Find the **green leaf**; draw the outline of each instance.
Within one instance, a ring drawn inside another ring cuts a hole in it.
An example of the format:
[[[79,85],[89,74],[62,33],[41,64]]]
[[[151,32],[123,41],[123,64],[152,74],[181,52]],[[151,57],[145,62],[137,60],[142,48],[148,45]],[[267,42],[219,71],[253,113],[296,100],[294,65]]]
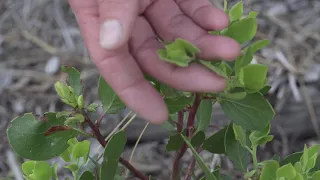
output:
[[[202,170],[203,170],[206,175],[206,179],[209,180],[217,180],[215,176],[210,172],[210,170],[201,158],[200,156],[194,148],[188,139],[184,135],[180,134],[183,139],[188,146],[191,150],[197,162],[197,163]]]
[[[267,160],[269,161],[264,161],[263,163],[263,167],[261,172],[260,179],[258,180],[276,180],[276,172],[279,167],[279,163],[277,161],[273,160]]]
[[[222,35],[229,37],[235,40],[240,44],[244,43],[253,39],[256,33],[257,29],[257,22],[255,18],[247,17],[231,24],[226,31],[222,32]]]
[[[96,110],[99,106],[99,104],[95,103],[90,104],[87,108],[88,110],[88,111],[92,112],[96,112]]]
[[[197,130],[200,131],[206,131],[206,130],[210,124],[210,122],[212,118],[213,107],[212,100],[208,99],[203,99],[205,100],[202,100],[198,108],[198,110],[196,114],[196,117],[198,121],[198,125]]]
[[[191,145],[192,143],[193,147],[197,147],[199,146],[204,142],[205,138],[205,133],[203,131],[199,131],[196,133],[197,134],[193,136],[191,140]]]
[[[165,44],[165,49],[160,49],[157,51],[160,58],[165,61],[175,64],[182,67],[186,67],[190,65],[188,64],[195,59],[195,57],[196,53],[200,52],[200,50],[192,44],[189,42],[183,39],[179,38],[178,37],[175,41],[166,45]]]
[[[267,94],[271,88],[271,86],[270,85],[266,85],[258,92],[261,93],[263,95]]]
[[[76,163],[71,163],[73,164],[69,164],[66,166],[64,167],[66,168],[73,172],[73,174],[79,170],[78,164]]]
[[[219,68],[228,76],[231,76],[233,72],[233,70],[228,63],[227,63],[223,61],[219,64]]]
[[[289,155],[284,158],[280,163],[281,166],[283,166],[283,165],[291,163],[291,164],[295,164],[295,163],[300,161],[301,155],[302,157],[303,152],[296,152],[294,153]]]
[[[167,152],[171,151],[175,151],[179,150],[179,149],[183,144],[184,142],[179,133],[174,135],[173,135],[169,137],[169,140],[166,146],[166,150]]]
[[[255,42],[250,45],[250,50],[252,54],[253,54],[262,49],[270,44],[270,41],[266,39],[264,40],[259,40]]]
[[[225,139],[224,143],[225,143],[226,154],[231,161],[233,161],[234,164],[236,168],[237,169],[243,172],[245,172],[247,168],[247,166],[249,162],[249,156],[248,150],[241,146],[241,144],[236,140],[235,135],[233,129],[232,123],[231,122],[229,126],[228,124],[228,128],[225,135]]]
[[[243,13],[243,2],[241,1],[237,3],[229,10],[229,18],[231,22],[234,21],[238,20],[242,17]]]
[[[223,111],[229,119],[233,121],[235,124],[240,125],[245,129],[250,130],[263,130],[270,122],[274,117],[275,113],[272,107],[268,101],[264,99],[262,95],[258,93],[248,94],[244,99],[237,101],[232,100],[228,99],[225,99],[219,102],[221,106]]]
[[[119,97],[111,87],[112,86],[109,86],[102,76],[100,76],[99,81],[98,89],[99,99],[101,100],[105,114],[114,114],[118,112],[121,109],[125,108],[125,104],[123,103]]]
[[[249,45],[249,47],[245,49],[241,55],[236,59],[235,64],[235,73],[237,77],[238,75],[239,74],[241,69],[246,66],[250,64],[253,58],[253,53],[251,52],[251,48]]]
[[[247,17],[256,18],[259,14],[259,12],[253,11],[251,11]]]
[[[109,180],[114,179],[115,175],[117,171],[118,165],[119,160],[121,155],[124,150],[126,143],[126,136],[124,131],[119,131],[110,139],[106,147],[105,146],[104,157],[104,161],[103,161],[100,173],[100,180]]]
[[[295,177],[296,175],[297,174],[295,169],[292,164],[287,164],[277,169],[276,173],[276,177],[278,178],[283,177],[287,179],[291,179]]]
[[[208,68],[214,72],[219,76],[222,77],[227,78],[227,76],[226,72],[225,72],[221,69],[219,69],[221,68],[214,65],[209,61],[201,60],[199,60],[199,63],[203,65]]]
[[[246,92],[233,92],[235,93],[227,92],[223,92],[219,93],[219,95],[227,99],[234,100],[241,100],[245,98],[247,94]]]
[[[43,161],[36,161],[35,164],[33,171],[33,173],[28,176],[34,180],[50,180],[52,176],[52,171],[51,167],[47,162]]]
[[[22,170],[24,174],[28,176],[33,173],[34,168],[36,163],[36,161],[27,161],[23,163],[22,166]]]
[[[253,131],[249,136],[249,138],[251,142],[253,147],[255,147],[259,145],[263,145],[268,142],[272,140],[273,138],[273,136],[272,135],[268,135],[270,131],[270,124],[268,124],[265,128],[265,129],[261,131],[256,131],[258,130]]]
[[[247,133],[241,126],[234,124],[233,125],[233,130],[235,135],[235,139],[240,142],[240,144],[243,146],[241,147],[246,147],[247,145]]]
[[[177,112],[183,109],[188,105],[189,105],[193,102],[193,98],[189,98],[182,96],[181,96],[177,98],[172,98],[164,99],[165,102],[168,108],[169,114],[172,114]]]
[[[204,149],[212,153],[217,154],[224,154],[225,152],[225,146],[224,142],[225,136],[228,126],[225,126],[225,127],[212,135],[204,141],[203,145],[203,149]]]
[[[244,178],[247,179],[251,178],[256,172],[256,170],[252,170],[250,171],[245,173]]]
[[[320,178],[320,171],[317,171],[312,175],[311,180],[319,180]]]
[[[58,167],[57,163],[54,163],[51,168],[52,170],[52,178],[56,179],[57,180],[58,180],[58,174],[57,170],[58,172]]]
[[[260,64],[249,64],[241,69],[239,75],[239,79],[241,83],[245,85],[245,87],[251,91],[252,92],[256,92],[263,88],[265,84],[265,80],[267,76],[268,71],[268,67],[264,65]]]
[[[78,143],[73,147],[72,154],[73,159],[78,159],[82,157],[83,159],[84,157],[84,163],[87,162],[90,150],[90,142],[87,140],[83,140],[85,141],[82,141]]]
[[[75,93],[79,96],[83,93],[82,92],[83,87],[81,83],[80,74],[80,72],[76,69],[73,67],[62,66],[61,69],[64,72],[68,74],[68,78],[67,80],[69,85],[73,88]]]
[[[87,171],[85,171],[81,176],[79,179],[80,180],[94,180],[94,176],[91,172]]]
[[[30,113],[28,113],[23,116],[15,118],[11,123],[11,127],[8,128],[7,133],[8,138],[11,146],[17,154],[24,158],[32,160],[47,160],[60,155],[64,151],[68,148],[67,141],[72,138],[77,136],[78,132],[70,128],[65,130],[59,131],[46,135],[47,130],[53,127],[60,126],[64,124],[64,118],[56,118],[56,113],[46,113],[44,120],[38,120]]]

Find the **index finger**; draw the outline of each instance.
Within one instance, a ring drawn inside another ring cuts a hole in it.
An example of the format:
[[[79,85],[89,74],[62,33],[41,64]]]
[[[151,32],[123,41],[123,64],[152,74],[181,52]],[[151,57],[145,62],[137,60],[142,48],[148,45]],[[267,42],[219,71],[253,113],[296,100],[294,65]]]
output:
[[[75,13],[86,45],[94,63],[100,71],[101,75],[120,97],[123,102],[127,105],[127,107],[137,113],[141,117],[153,123],[161,123],[168,119],[168,110],[161,96],[144,77],[138,65],[130,53],[129,53],[127,45],[114,50],[106,50],[100,47],[99,40],[100,20],[98,3],[94,0],[69,0],[71,6]]]

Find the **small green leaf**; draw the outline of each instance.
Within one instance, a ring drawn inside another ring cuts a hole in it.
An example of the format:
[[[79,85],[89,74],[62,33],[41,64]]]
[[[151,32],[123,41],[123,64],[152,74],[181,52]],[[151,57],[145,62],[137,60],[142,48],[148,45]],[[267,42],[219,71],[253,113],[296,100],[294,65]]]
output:
[[[75,159],[84,158],[84,163],[87,162],[90,150],[90,142],[87,140],[83,140],[85,141],[82,141],[78,143],[73,147],[72,154],[72,158]]]
[[[229,37],[235,40],[240,44],[244,43],[253,39],[256,33],[257,29],[257,21],[255,18],[249,17],[247,17],[231,24],[226,31],[223,32],[222,35]]]
[[[278,178],[283,177],[287,179],[293,179],[296,175],[297,174],[295,169],[292,164],[287,164],[277,169],[276,173],[276,177]]]
[[[198,110],[196,114],[196,117],[198,121],[198,125],[197,130],[200,131],[206,131],[206,130],[210,124],[211,118],[212,120],[213,105],[212,100],[208,99],[203,99],[205,100],[202,100],[199,106]]]
[[[225,146],[224,142],[226,131],[228,127],[229,126],[225,126],[224,128],[219,131],[215,133],[204,141],[203,145],[203,149],[204,149],[212,153],[217,154],[224,154],[225,152]]]
[[[94,180],[94,176],[91,172],[87,171],[86,171],[80,176],[79,180]]]
[[[67,80],[70,86],[73,88],[75,93],[76,93],[79,97],[82,93],[83,85],[82,87],[80,76],[80,72],[78,70],[73,67],[62,66],[61,69],[64,72],[68,74],[68,78]]]
[[[188,66],[190,62],[194,60],[197,53],[201,51],[200,50],[192,44],[189,42],[183,39],[179,38],[178,37],[175,41],[166,45],[165,44],[165,49],[160,49],[157,51],[160,58],[165,61],[175,64],[182,67],[186,67]]]
[[[252,170],[250,171],[245,173],[244,178],[247,179],[251,178],[256,172],[256,170]]]
[[[75,163],[71,163],[73,164],[70,164],[64,167],[66,168],[73,172],[74,173],[78,171],[79,169],[78,165]]]
[[[208,68],[214,72],[219,76],[226,78],[227,78],[227,76],[226,72],[225,72],[221,69],[219,69],[221,68],[214,65],[209,61],[201,60],[199,60],[200,64],[201,64]]]
[[[242,147],[246,147],[247,145],[247,133],[241,126],[234,124],[233,125],[233,130],[235,135],[235,139],[239,141],[242,146]]]
[[[312,175],[311,180],[319,180],[320,178],[320,171],[317,171]]]
[[[250,46],[244,50],[243,51],[241,55],[236,59],[235,64],[235,73],[238,77],[238,73],[239,74],[241,69],[246,66],[250,64],[253,58],[253,54],[251,48],[251,46]]]
[[[52,171],[51,167],[47,162],[43,161],[36,161],[35,164],[33,171],[33,173],[28,176],[34,180],[50,180],[52,176]]]
[[[88,111],[92,112],[96,112],[96,110],[99,106],[99,104],[95,103],[90,104],[87,108],[88,110]]]
[[[232,93],[228,92],[222,92],[218,94],[227,99],[234,100],[241,100],[245,98],[247,94],[246,92],[236,92]]]
[[[22,170],[24,174],[28,176],[33,173],[34,168],[36,163],[36,161],[27,161],[23,163],[22,166]]]
[[[110,139],[106,147],[105,146],[104,157],[104,161],[103,161],[100,173],[100,180],[109,180],[114,179],[115,175],[117,171],[119,159],[121,155],[124,150],[126,143],[126,136],[124,131],[119,131]]]
[[[295,163],[300,161],[301,155],[302,157],[303,152],[296,152],[294,153],[289,155],[284,158],[280,163],[281,166],[283,166],[283,165],[291,163],[291,164],[295,164]]]
[[[229,126],[228,124],[228,128],[225,135],[224,145],[226,150],[226,154],[231,161],[233,161],[234,164],[236,168],[237,169],[243,172],[245,172],[247,168],[247,166],[249,162],[249,155],[248,150],[241,146],[241,145],[236,139],[233,129],[233,126],[231,122]]]
[[[53,164],[51,168],[52,170],[52,178],[56,179],[57,180],[58,180],[58,171],[57,173],[58,169],[58,166],[56,162],[55,164]]]
[[[229,18],[231,22],[234,21],[238,20],[242,17],[243,13],[243,2],[241,1],[237,3],[229,10]]]
[[[204,142],[205,138],[205,133],[202,131],[198,131],[196,135],[193,136],[191,140],[191,145],[192,143],[193,147],[197,147],[199,146]]]
[[[279,163],[277,161],[273,160],[267,160],[269,161],[264,161],[263,163],[263,167],[261,172],[260,179],[258,180],[276,180],[276,172],[279,167]]]
[[[230,120],[232,120],[235,124],[240,125],[245,129],[250,130],[263,130],[270,122],[274,117],[275,113],[272,107],[268,101],[264,99],[262,95],[258,93],[248,94],[244,99],[237,101],[232,100],[228,99],[225,99],[219,102],[221,106],[223,111]]]
[[[116,113],[121,109],[125,108],[125,104],[123,103],[119,97],[111,87],[112,86],[109,86],[102,76],[100,76],[99,81],[98,89],[99,99],[101,100],[104,111],[107,114],[114,114]]]
[[[188,105],[189,105],[193,102],[193,98],[189,98],[182,96],[181,96],[177,98],[172,98],[164,99],[165,102],[168,108],[169,114],[172,114],[177,112],[183,109]]]
[[[250,47],[251,49],[250,50],[252,54],[253,54],[262,49],[271,43],[270,42],[270,41],[266,39],[267,40],[259,40],[251,44]]]
[[[266,85],[258,92],[261,93],[263,95],[267,94],[271,88],[271,86],[270,85]]]
[[[256,92],[263,88],[265,85],[265,81],[268,71],[268,67],[264,65],[260,64],[251,64],[244,67],[240,70],[239,77],[240,82],[245,85],[245,87],[251,91]]]
[[[219,64],[219,68],[228,76],[231,76],[233,72],[233,70],[228,63],[227,63],[223,61]]]
[[[169,140],[166,146],[166,150],[167,152],[171,151],[175,151],[180,150],[178,149],[182,146],[184,142],[180,135],[181,134],[176,134],[171,136],[170,135]]]
[[[8,138],[11,146],[17,154],[24,158],[32,160],[47,160],[52,158],[58,156],[68,148],[67,141],[72,138],[77,136],[78,132],[72,129],[68,130],[58,131],[53,133],[49,135],[46,135],[46,131],[52,127],[56,126],[60,126],[64,124],[65,118],[56,118],[56,113],[46,113],[44,120],[38,120],[30,113],[28,113],[23,115],[25,116],[15,118],[11,123],[11,127],[8,128],[7,133]]]
[[[253,11],[251,11],[247,17],[256,18],[259,14],[259,12]]]
[[[269,124],[263,129],[265,130],[260,131],[256,130],[252,132],[249,136],[249,138],[251,142],[253,147],[260,145],[262,145],[272,140],[274,136],[268,135],[270,131],[270,124]]]
[[[206,180],[217,180],[215,176],[210,172],[210,170],[201,158],[200,156],[194,148],[188,139],[184,135],[180,134],[183,139],[188,146],[191,150],[199,166],[204,172],[206,175]]]

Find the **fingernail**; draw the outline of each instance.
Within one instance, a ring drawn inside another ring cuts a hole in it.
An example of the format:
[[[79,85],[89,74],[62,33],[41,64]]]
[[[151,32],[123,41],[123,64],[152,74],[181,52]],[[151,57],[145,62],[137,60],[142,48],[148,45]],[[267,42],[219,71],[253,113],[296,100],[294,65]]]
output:
[[[114,47],[121,39],[123,36],[123,30],[121,25],[119,21],[115,20],[107,20],[102,24],[100,32],[100,44],[103,48],[110,49]]]

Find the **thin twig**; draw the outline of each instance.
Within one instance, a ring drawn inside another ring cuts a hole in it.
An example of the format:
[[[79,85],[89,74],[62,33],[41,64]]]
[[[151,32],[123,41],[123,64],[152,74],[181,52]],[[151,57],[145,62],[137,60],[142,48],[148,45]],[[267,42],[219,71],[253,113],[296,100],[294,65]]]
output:
[[[190,109],[187,124],[187,136],[191,137],[192,135],[192,133],[191,132],[194,126],[195,119],[196,113],[200,104],[201,100],[201,97],[199,93],[198,92],[195,96],[195,100],[191,108]],[[184,143],[177,154],[174,160],[172,171],[172,173],[171,180],[175,180],[180,178],[180,161],[181,159],[184,155],[187,149],[188,149],[186,144]],[[180,123],[183,122],[183,116],[182,116],[178,114],[178,118],[179,126],[183,128],[183,124]]]
[[[94,124],[89,117],[86,112],[83,111],[82,114],[84,115],[85,119],[85,121],[89,126],[92,130],[94,135],[100,144],[104,147],[106,147],[107,143],[104,139],[100,131]],[[142,180],[148,180],[149,178],[141,173],[141,172],[134,168],[129,162],[124,159],[120,157],[119,162],[123,165],[128,169],[138,178]]]
[[[190,180],[192,174],[195,167],[195,161],[196,163],[195,158],[193,155],[187,171],[185,178],[185,180]]]
[[[201,98],[200,94],[197,93],[195,96],[195,100],[193,105],[190,110],[187,124],[187,136],[191,136],[192,135],[191,130],[193,129],[195,120],[196,113],[200,104],[201,100]]]

